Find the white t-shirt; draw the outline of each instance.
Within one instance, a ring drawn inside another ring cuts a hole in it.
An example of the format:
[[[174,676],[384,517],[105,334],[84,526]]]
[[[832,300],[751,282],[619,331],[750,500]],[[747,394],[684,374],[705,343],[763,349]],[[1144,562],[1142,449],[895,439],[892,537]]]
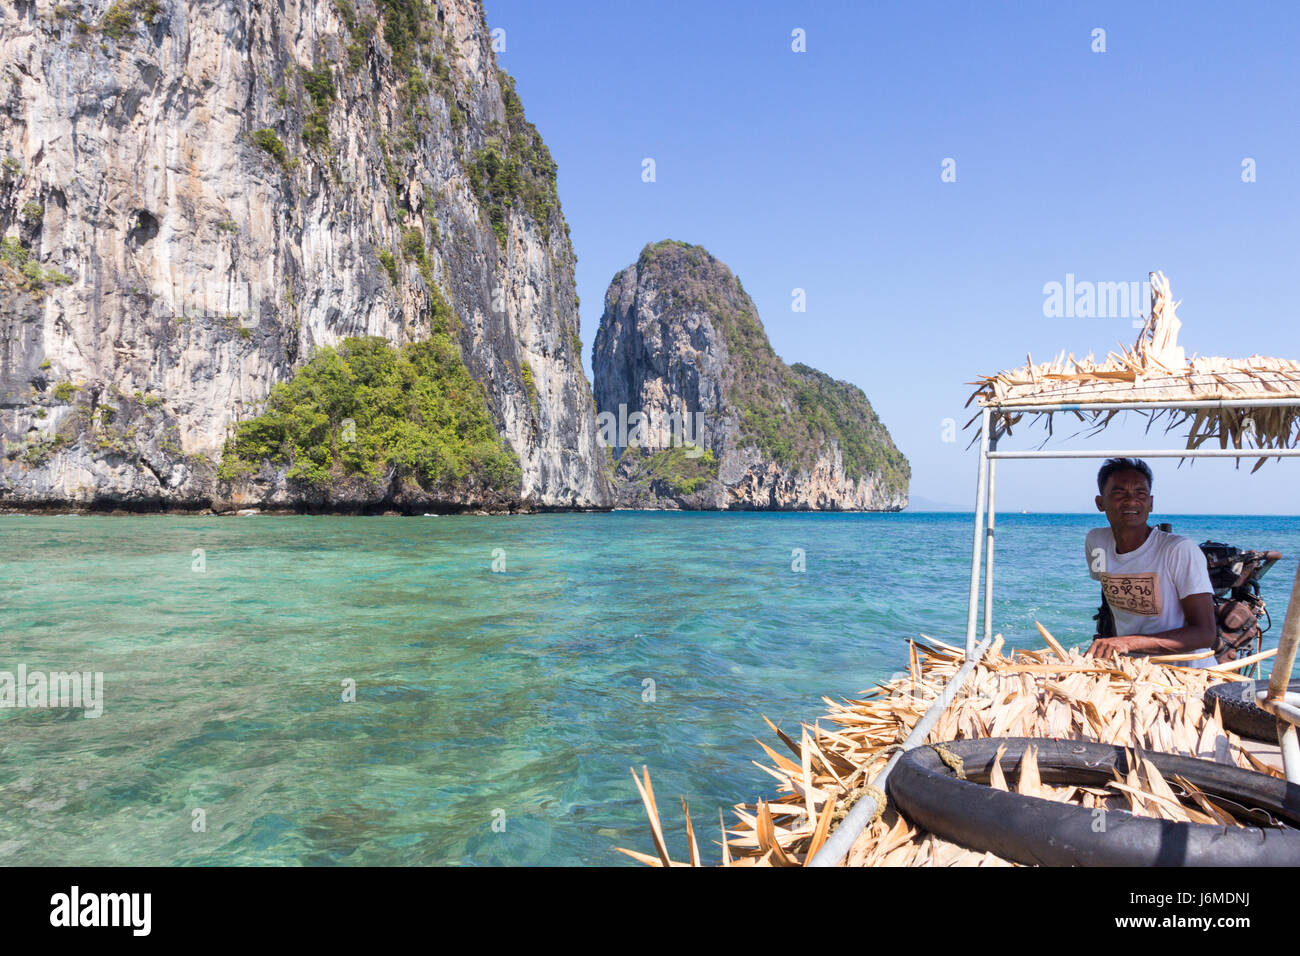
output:
[[[1088,530],[1085,545],[1090,577],[1103,583],[1103,592],[1113,614],[1117,635],[1153,634],[1182,627],[1187,622],[1179,601],[1190,594],[1213,593],[1204,552],[1190,539],[1153,528],[1144,544],[1134,551],[1116,555],[1113,530],[1108,526]],[[1212,655],[1201,660],[1185,662],[1182,666],[1209,667],[1217,662]]]

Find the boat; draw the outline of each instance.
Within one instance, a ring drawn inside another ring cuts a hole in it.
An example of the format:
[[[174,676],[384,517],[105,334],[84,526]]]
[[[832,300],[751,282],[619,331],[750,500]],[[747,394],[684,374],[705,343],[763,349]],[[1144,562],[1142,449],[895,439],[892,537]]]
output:
[[[1277,647],[1206,667],[1188,667],[1188,661],[1212,652],[1099,660],[1065,648],[1039,623],[1046,647],[1003,652],[1005,641],[993,628],[996,464],[1000,461],[1060,458],[1224,458],[1265,460],[1300,457],[1300,362],[1276,358],[1188,358],[1177,340],[1181,324],[1166,276],[1151,273],[1152,307],[1136,342],[1098,362],[1066,356],[983,377],[971,397],[978,409],[966,428],[978,422],[976,499],[965,640],[961,646],[924,636],[909,641],[909,672],[856,698],[827,702],[833,730],[804,725],[798,740],[767,722],[790,755],[764,745],[783,796],[736,807],[738,823],[722,827],[722,865],[1169,865],[1260,865],[1300,859],[1299,747],[1300,697],[1291,679],[1300,633],[1300,568],[1296,575]],[[1053,415],[1073,415],[1096,435],[1120,415],[1133,412],[1188,428],[1183,448],[1007,450],[998,446],[1025,417],[1044,421],[1051,438]],[[655,855],[618,848],[649,866],[700,865],[700,856],[686,803],[689,861],[673,861],[667,850],[648,771],[633,775],[651,824]],[[1224,723],[1239,718],[1230,702],[1276,730],[1276,748],[1251,743]],[[1273,657],[1272,675],[1262,688],[1241,672]],[[1097,819],[1110,819],[1126,836],[1094,840]],[[1247,827],[1254,811],[1281,826]],[[1129,811],[1107,817],[1116,799],[1129,801]]]

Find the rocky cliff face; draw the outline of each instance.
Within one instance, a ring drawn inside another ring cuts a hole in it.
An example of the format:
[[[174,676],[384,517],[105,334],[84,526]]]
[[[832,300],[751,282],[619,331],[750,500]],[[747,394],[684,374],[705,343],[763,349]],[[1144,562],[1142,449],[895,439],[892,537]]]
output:
[[[786,366],[772,351],[754,305],[728,267],[697,246],[667,241],[646,246],[636,263],[616,275],[607,292],[593,357],[598,423],[603,441],[616,449],[618,504],[627,507],[811,510],[899,510],[906,506],[910,469],[860,389],[803,365]]]
[[[470,375],[484,386],[491,418],[522,467],[517,489],[427,489],[408,506],[604,507],[612,500],[579,356],[573,253],[554,189],[555,166],[497,63],[478,0],[251,0],[90,0],[82,4],[18,0],[0,8],[0,312],[0,505],[166,507],[315,503],[322,507],[383,506],[390,492],[314,491],[274,467],[245,483],[218,481],[217,467],[234,423],[258,413],[273,384],[290,378],[319,348],[353,336],[380,336],[396,345],[428,337],[438,291],[456,315],[451,331]]]

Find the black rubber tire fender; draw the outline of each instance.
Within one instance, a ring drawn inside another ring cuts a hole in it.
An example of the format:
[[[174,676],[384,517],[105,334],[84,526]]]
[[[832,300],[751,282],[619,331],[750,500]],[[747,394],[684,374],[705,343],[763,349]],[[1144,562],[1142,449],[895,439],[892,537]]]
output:
[[[1205,693],[1204,706],[1212,714],[1216,702],[1220,706],[1224,725],[1228,730],[1253,740],[1277,743],[1277,718],[1260,708],[1256,701],[1256,692],[1267,687],[1267,681],[1245,681],[1241,682],[1225,682],[1211,686]],[[1289,681],[1287,692],[1300,692],[1300,679]]]
[[[888,778],[888,795],[909,821],[944,839],[1024,864],[1059,866],[1300,866],[1300,830],[1273,827],[1231,827],[1138,817],[1124,811],[1102,811],[994,789],[987,784],[998,746],[1007,747],[1000,764],[1009,781],[1016,780],[1026,746],[1035,745],[1040,776],[1044,783],[1102,786],[1114,779],[1113,772],[1128,773],[1128,758],[1123,747],[1082,741],[1026,738],[984,738],[947,742],[943,746],[962,761],[966,780],[959,779],[931,745],[905,752]],[[1172,777],[1179,774],[1218,802],[1256,810],[1258,820],[1300,827],[1300,786],[1257,772],[1194,758],[1141,750],[1141,756],[1151,760],[1178,793]]]

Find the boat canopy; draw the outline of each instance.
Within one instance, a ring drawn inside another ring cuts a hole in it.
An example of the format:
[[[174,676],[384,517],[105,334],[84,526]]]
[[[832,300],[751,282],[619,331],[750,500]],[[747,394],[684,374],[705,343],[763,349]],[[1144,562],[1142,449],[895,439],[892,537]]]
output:
[[[1191,420],[1185,447],[1192,450],[1216,438],[1220,448],[1286,448],[1300,445],[1300,361],[1256,355],[1247,358],[1187,357],[1177,341],[1181,326],[1165,275],[1151,273],[1152,309],[1132,349],[1122,346],[1099,363],[1090,355],[1080,360],[1063,352],[1051,361],[1036,364],[1029,355],[1024,366],[983,377],[972,383],[978,387],[965,404],[992,410],[995,433],[1007,434],[1026,412],[1044,419],[1050,438],[1053,412],[1072,414],[1089,426],[1088,435],[1102,430],[1122,410],[1142,410],[1153,421],[1167,415],[1166,433]],[[978,412],[965,427],[983,417]],[[1254,469],[1258,469],[1267,458],[1260,458]]]
[[[977,401],[980,410],[967,425],[980,421],[973,443],[979,444],[966,648],[968,659],[975,654],[982,565],[984,640],[993,637],[992,615],[996,464],[1003,459],[1125,458],[1129,457],[1258,459],[1255,471],[1269,458],[1300,457],[1300,361],[1256,356],[1245,359],[1187,357],[1176,341],[1181,326],[1165,275],[1151,272],[1151,311],[1134,346],[1109,353],[1101,363],[1062,354],[1051,362],[1036,365],[1028,355],[1026,366],[979,379],[967,405]],[[1074,414],[1091,435],[1102,430],[1122,411],[1138,411],[1148,416],[1148,427],[1163,415],[1168,417],[1166,433],[1190,421],[1184,448],[1005,450],[998,443],[1025,414],[1044,419],[1050,439],[1054,413]],[[1300,572],[1296,583],[1296,640],[1300,644]],[[1297,741],[1294,765],[1300,783],[1300,745]],[[1219,449],[1200,447],[1217,438]]]

